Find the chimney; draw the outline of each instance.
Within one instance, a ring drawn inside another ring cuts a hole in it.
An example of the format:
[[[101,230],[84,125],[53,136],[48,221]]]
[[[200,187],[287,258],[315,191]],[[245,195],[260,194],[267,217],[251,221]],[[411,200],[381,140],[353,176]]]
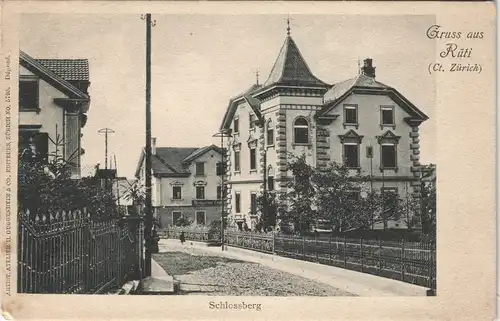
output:
[[[362,73],[367,76],[373,78],[375,78],[375,67],[373,67],[372,62],[373,64],[373,60],[369,58],[365,58],[367,59],[364,59],[364,64],[362,68]]]
[[[151,153],[152,155],[156,155],[156,137],[152,137],[151,140]]]

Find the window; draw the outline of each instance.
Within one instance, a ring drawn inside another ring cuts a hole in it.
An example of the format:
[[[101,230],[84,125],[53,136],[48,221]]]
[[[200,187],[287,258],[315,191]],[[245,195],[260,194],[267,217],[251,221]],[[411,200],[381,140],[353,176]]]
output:
[[[205,173],[205,163],[201,162],[197,162],[196,165],[196,175],[204,175]]]
[[[196,199],[205,199],[205,187],[203,186],[196,186]]]
[[[295,144],[308,144],[309,142],[309,138],[308,136],[309,132],[308,123],[306,119],[302,117],[295,119],[294,126],[294,140]]]
[[[273,125],[271,119],[267,122],[267,145],[270,146],[274,144],[274,132]]]
[[[234,155],[235,161],[235,167],[234,167],[236,172],[239,172],[240,170],[240,151],[235,151]]]
[[[389,106],[385,107],[381,107],[381,125],[394,125],[395,121],[394,116],[394,109],[392,106]]]
[[[237,118],[235,118],[233,122],[233,128],[234,134],[240,133],[239,132],[239,119]]]
[[[358,117],[357,110],[357,106],[353,105],[344,105],[344,123],[347,124],[358,124]]]
[[[206,215],[205,211],[196,211],[196,224],[199,225],[206,225]]]
[[[27,131],[19,130],[19,140],[18,144],[19,148],[19,153],[26,159],[37,159],[42,162],[48,162],[48,152],[49,138],[48,133],[43,133],[31,131]]]
[[[241,194],[239,193],[235,193],[235,212],[237,213],[241,213]]]
[[[251,148],[250,151],[250,170],[255,170],[256,168],[256,150],[255,148]]]
[[[182,187],[180,186],[173,186],[172,189],[173,194],[172,197],[174,199],[180,200],[182,197]]]
[[[256,214],[257,212],[257,197],[256,193],[251,193],[250,196],[251,206],[250,213],[252,214]]]
[[[274,189],[274,178],[273,176],[269,176],[267,181],[268,185],[268,189],[269,191],[273,191]]]
[[[182,216],[182,212],[178,211],[173,211],[172,214],[172,225],[176,225],[178,221]]]
[[[222,199],[222,186],[218,185],[220,186],[217,186],[217,199]]]
[[[224,173],[224,167],[222,162],[217,162],[216,167],[216,175],[218,176],[222,176]]]
[[[384,144],[382,145],[381,146],[381,158],[382,168],[396,168],[397,166],[397,158],[396,145],[392,144]]]
[[[39,101],[38,103],[39,95],[39,85],[36,79],[30,80],[21,80],[19,83],[19,110],[34,110],[39,109]]]
[[[256,118],[255,114],[250,113],[249,116],[249,127],[250,129],[254,129],[255,128],[255,124]]]
[[[359,166],[359,145],[357,144],[352,143],[352,144],[345,143],[343,146],[344,152],[344,164],[349,168],[358,168]]]

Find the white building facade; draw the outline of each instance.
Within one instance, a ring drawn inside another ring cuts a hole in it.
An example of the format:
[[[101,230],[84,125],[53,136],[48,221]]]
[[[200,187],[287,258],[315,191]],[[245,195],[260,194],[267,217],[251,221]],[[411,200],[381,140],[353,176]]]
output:
[[[360,73],[351,79],[332,85],[325,83],[313,75],[289,33],[267,80],[263,85],[255,84],[245,92],[231,99],[220,128],[221,132],[232,132],[227,142],[227,155],[228,163],[226,175],[228,189],[227,200],[228,215],[240,225],[245,224],[254,228],[258,218],[256,198],[264,189],[264,181],[268,190],[286,191],[286,182],[293,178],[286,168],[288,152],[298,156],[305,154],[307,162],[314,167],[324,166],[333,161],[346,164],[352,173],[358,173],[371,177],[371,185],[376,191],[397,192],[402,198],[409,192],[418,198],[420,194],[419,125],[429,118],[393,88],[377,81],[372,59],[366,59]],[[393,222],[393,227],[402,227],[399,222]]]
[[[81,158],[83,151],[81,141],[82,129],[85,125],[87,118],[86,114],[90,106],[90,97],[88,93],[89,81],[89,67],[87,59],[35,59],[21,51],[19,61],[19,137],[20,151],[30,144],[34,145],[38,152],[49,160],[57,155],[64,158],[71,166],[74,177],[79,177],[81,173]]]

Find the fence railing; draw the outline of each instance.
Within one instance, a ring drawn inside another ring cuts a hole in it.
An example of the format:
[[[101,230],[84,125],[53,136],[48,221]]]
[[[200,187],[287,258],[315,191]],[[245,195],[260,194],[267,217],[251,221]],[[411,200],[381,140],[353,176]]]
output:
[[[113,219],[97,221],[92,219],[90,213],[84,210],[64,211],[47,214],[32,213],[28,210],[20,211],[19,215],[18,256],[18,293],[101,293],[113,287],[120,287],[127,280],[140,278],[143,268],[143,262],[142,258],[143,246],[142,218],[127,217],[122,219]]]
[[[302,260],[324,264],[376,275],[422,286],[436,290],[436,257],[435,244],[428,242],[415,242],[355,239],[343,237],[328,236],[318,237],[284,235],[271,233],[240,232],[234,231],[225,231],[224,243],[231,246]],[[184,231],[186,240],[201,241],[220,240],[220,234],[209,234],[208,230],[200,229],[170,228],[163,231],[164,238],[179,238],[180,231]]]

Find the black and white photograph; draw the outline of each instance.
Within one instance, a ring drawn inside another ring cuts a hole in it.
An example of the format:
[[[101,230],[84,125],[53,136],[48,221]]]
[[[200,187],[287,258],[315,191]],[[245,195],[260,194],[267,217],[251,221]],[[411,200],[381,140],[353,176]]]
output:
[[[495,209],[494,9],[486,4],[453,6],[446,3],[366,2],[184,2],[112,3],[26,2],[9,2],[2,13],[1,62],[3,102],[0,148],[1,244],[2,316],[9,320],[48,319],[283,320],[482,320],[494,315]]]
[[[22,17],[19,60],[18,291],[22,293],[135,295],[140,294],[263,296],[436,296],[436,167],[434,148],[435,77],[428,75],[425,63],[435,55],[435,44],[421,45],[429,33],[440,31],[434,16],[341,16],[285,15],[260,16],[27,14]],[[400,46],[394,38],[412,39],[411,50]],[[397,34],[381,33],[391,25]]]

